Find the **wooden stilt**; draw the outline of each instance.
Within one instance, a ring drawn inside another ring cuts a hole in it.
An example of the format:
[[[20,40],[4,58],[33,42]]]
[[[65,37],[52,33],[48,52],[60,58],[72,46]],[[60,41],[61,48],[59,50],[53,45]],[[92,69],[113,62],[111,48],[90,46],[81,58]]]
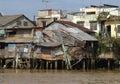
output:
[[[6,59],[4,57],[2,64],[3,62],[3,68],[6,68]]]
[[[50,65],[50,69],[52,69],[53,61],[51,61]]]
[[[15,60],[13,60],[12,67],[13,68],[15,68]]]
[[[58,68],[57,63],[57,59],[55,62],[55,69],[57,69]]]
[[[15,67],[17,70],[18,66],[18,56],[16,56],[15,62],[16,60]]]
[[[62,69],[64,69],[64,61],[62,59]]]
[[[83,60],[83,70],[87,69],[86,68],[86,62],[87,61]]]
[[[55,61],[53,61],[52,64],[52,69],[55,69]]]
[[[118,63],[118,67],[120,70],[120,59]],[[115,65],[115,67],[116,67],[116,66]]]
[[[39,69],[41,69],[42,65],[42,60],[40,58],[39,62],[40,64],[39,65]]]
[[[8,56],[8,47],[9,46],[5,45],[5,56],[3,57],[7,58]]]
[[[86,62],[87,62],[86,68],[88,71],[89,67],[89,57]]]
[[[52,68],[50,67],[51,63],[51,62],[50,60],[48,64],[48,69]]]
[[[49,67],[49,61],[46,61],[46,69],[50,68]]]
[[[108,69],[110,69],[110,60],[108,58]]]
[[[46,69],[46,61],[44,59],[43,66],[44,64],[44,69]]]
[[[91,69],[91,58],[87,59],[89,60],[88,63],[88,70]]]
[[[2,63],[1,67],[3,67],[3,57],[1,61],[2,61],[1,65]]]
[[[2,68],[2,59],[0,59],[0,68]]]
[[[95,59],[91,58],[91,69],[95,69]]]
[[[42,69],[42,60],[40,60],[40,65],[39,69]]]
[[[66,68],[65,61],[63,61],[64,65],[64,70]]]

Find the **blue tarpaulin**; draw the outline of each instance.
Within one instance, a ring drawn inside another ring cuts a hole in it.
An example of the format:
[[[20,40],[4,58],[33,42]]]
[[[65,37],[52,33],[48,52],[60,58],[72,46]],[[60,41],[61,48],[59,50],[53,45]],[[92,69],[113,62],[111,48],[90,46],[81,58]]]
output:
[[[9,47],[15,46],[15,44],[8,44]]]
[[[30,43],[26,45],[31,46],[33,45]]]
[[[8,46],[13,47],[11,46],[15,46],[15,44],[8,44]],[[32,44],[30,42],[29,44],[25,44],[28,46],[32,46]]]

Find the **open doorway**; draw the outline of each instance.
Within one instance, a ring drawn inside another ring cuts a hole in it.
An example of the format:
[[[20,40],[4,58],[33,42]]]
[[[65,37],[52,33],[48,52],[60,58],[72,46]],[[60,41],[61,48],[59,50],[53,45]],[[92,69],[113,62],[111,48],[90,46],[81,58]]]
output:
[[[108,25],[106,28],[106,32],[109,37],[111,37],[111,25]]]

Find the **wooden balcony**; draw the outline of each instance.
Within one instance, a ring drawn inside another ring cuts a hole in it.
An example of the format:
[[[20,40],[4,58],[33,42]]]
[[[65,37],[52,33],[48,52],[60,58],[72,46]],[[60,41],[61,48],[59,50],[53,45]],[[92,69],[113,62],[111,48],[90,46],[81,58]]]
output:
[[[10,37],[5,38],[5,42],[10,43],[17,43],[15,42],[20,43],[33,42],[33,37],[14,37],[10,36]]]

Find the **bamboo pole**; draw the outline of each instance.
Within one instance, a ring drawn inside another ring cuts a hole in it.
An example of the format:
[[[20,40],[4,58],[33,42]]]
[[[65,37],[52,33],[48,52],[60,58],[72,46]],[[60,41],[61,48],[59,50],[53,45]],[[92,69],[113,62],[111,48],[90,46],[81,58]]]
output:
[[[72,68],[69,57],[67,55],[66,51],[67,51],[63,43],[62,46],[64,52],[64,56],[66,64],[66,68],[70,70],[72,69]]]

